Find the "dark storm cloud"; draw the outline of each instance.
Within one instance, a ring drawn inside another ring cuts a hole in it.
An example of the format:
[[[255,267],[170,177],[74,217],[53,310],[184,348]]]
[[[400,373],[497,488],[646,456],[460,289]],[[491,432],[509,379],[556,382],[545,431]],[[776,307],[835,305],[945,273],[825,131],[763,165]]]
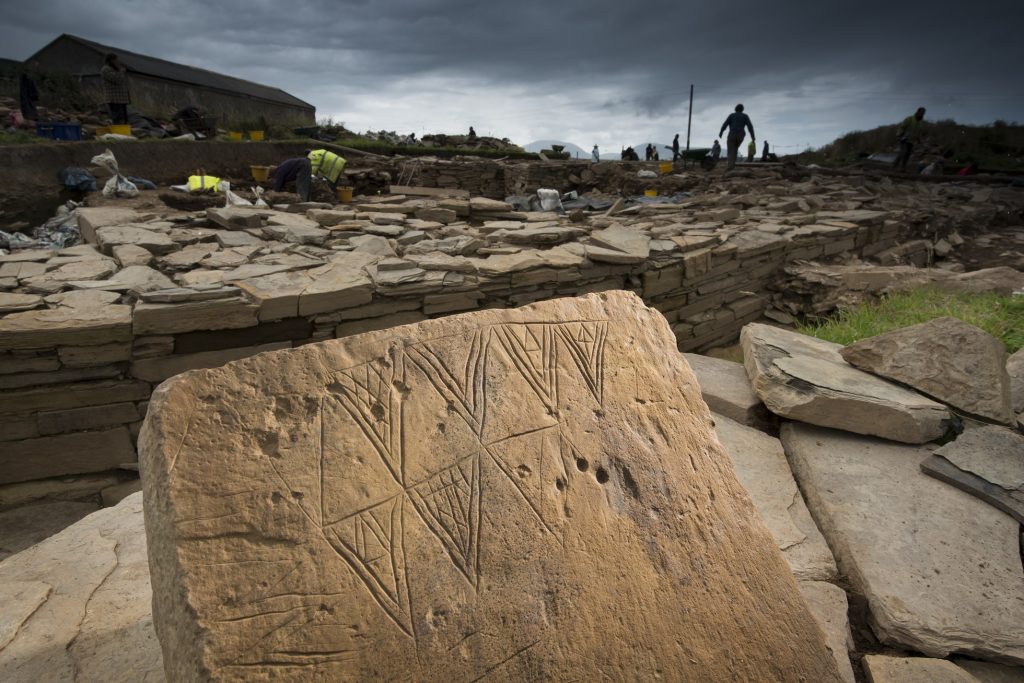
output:
[[[446,97],[479,92],[492,113],[505,109],[516,117],[600,114],[655,120],[660,113],[685,111],[689,83],[696,83],[699,110],[710,120],[723,118],[737,100],[762,103],[752,114],[780,126],[798,124],[804,131],[830,119],[836,135],[851,127],[870,127],[924,104],[936,115],[975,121],[1014,117],[1024,103],[1019,70],[1024,59],[1019,34],[1024,2],[925,2],[737,2],[725,3],[648,1],[644,3],[528,0],[504,3],[458,0],[235,2],[93,0],[89,3],[62,1],[9,4],[0,33],[7,57],[24,58],[62,32],[279,86],[317,105],[321,112],[345,111],[357,116],[360,98],[400,98],[428,81],[440,104]],[[568,104],[566,112],[544,110],[521,96],[495,102],[510,93],[560,93]]]

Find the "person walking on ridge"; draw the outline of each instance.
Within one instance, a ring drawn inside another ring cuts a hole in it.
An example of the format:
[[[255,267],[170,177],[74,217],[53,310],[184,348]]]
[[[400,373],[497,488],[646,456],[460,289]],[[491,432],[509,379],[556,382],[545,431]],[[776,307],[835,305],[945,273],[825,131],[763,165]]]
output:
[[[592,151],[592,163],[599,163],[600,159],[600,155],[598,146],[599,145],[595,144]]]
[[[761,162],[765,162],[769,161],[769,143],[765,139],[762,151]]]
[[[899,144],[899,151],[892,167],[905,173],[915,145],[920,142],[924,131],[923,119],[926,111],[925,107],[919,107],[915,113],[902,121],[897,131],[897,137]]]
[[[750,117],[744,113],[744,108],[743,104],[737,104],[734,112],[727,117],[720,130],[719,136],[720,138],[728,127],[729,133],[727,140],[727,156],[728,160],[727,169],[734,169],[739,148],[745,137],[744,129],[749,129],[752,140],[757,140],[754,131]]]

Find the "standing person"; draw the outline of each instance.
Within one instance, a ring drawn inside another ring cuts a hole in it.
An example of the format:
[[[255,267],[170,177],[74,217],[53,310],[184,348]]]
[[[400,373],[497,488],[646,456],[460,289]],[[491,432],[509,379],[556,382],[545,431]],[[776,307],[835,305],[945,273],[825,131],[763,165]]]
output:
[[[753,162],[756,152],[756,142],[752,139],[748,144],[747,151],[747,163]]]
[[[721,147],[718,139],[716,139],[710,151],[710,155],[717,161],[720,157],[721,153]]]
[[[769,159],[769,145],[768,141],[764,141],[762,152],[761,161],[766,163]]]
[[[745,136],[744,129],[749,129],[752,140],[756,139],[751,120],[744,112],[743,104],[737,104],[734,112],[728,116],[720,130],[719,136],[720,138],[728,127],[729,133],[727,140],[728,160],[727,170],[735,167],[738,150]]]
[[[127,106],[131,102],[128,86],[126,73],[127,69],[115,53],[107,53],[105,63],[100,72],[103,88],[104,98],[114,124],[124,124],[128,123]]]
[[[652,158],[652,146],[649,142],[645,148],[645,161],[650,161]]]
[[[20,77],[19,88],[19,96],[21,113],[24,120],[33,122],[38,120],[38,112],[36,107],[36,103],[39,99],[38,89],[33,79],[27,73],[22,73]]]
[[[592,163],[598,163],[600,160],[600,156],[599,149],[597,144],[595,144],[592,150]]]
[[[680,134],[676,133],[673,139],[671,147],[673,154],[673,162],[677,161],[679,157],[679,151],[680,147],[679,140],[679,135]]]
[[[926,111],[925,107],[919,107],[915,113],[902,121],[897,131],[897,137],[899,144],[899,152],[892,166],[905,173],[915,144],[919,143],[922,137],[924,128],[923,119]]]

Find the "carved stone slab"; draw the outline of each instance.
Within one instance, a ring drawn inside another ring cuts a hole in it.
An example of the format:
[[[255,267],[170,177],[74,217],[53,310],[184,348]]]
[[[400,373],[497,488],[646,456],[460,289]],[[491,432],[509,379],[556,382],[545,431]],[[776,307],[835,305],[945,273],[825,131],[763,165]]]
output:
[[[217,369],[186,373],[164,383],[153,396],[140,444],[156,627],[170,681],[347,680],[473,681],[676,680],[839,681],[836,666],[782,558],[711,432],[709,414],[666,321],[630,293],[607,293],[502,311],[477,312],[248,358]]]

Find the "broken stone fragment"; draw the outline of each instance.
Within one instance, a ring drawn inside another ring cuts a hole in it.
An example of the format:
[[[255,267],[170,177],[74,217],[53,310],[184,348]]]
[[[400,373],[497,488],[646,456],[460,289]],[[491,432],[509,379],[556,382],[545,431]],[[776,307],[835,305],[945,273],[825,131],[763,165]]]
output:
[[[840,351],[843,358],[853,366],[909,386],[968,414],[990,419],[1005,424],[1012,424],[1015,419],[1010,396],[1010,380],[1006,368],[1006,352],[1002,342],[976,327],[953,317],[943,317],[855,342]]]
[[[740,335],[746,371],[758,396],[772,412],[783,417],[907,443],[923,443],[940,437],[946,430],[950,416],[944,405],[848,365],[840,353],[842,346],[790,331],[755,323],[744,327]]]

